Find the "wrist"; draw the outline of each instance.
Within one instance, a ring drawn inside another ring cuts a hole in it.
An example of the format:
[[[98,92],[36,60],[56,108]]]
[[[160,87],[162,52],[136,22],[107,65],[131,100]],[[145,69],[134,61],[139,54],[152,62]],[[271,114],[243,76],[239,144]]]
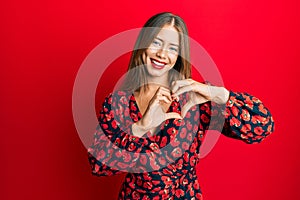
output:
[[[139,136],[140,137],[146,133],[148,131],[145,127],[140,124],[140,121],[133,123],[131,127],[133,135],[135,136]]]
[[[218,104],[226,104],[229,98],[230,94],[230,92],[225,88],[224,87],[210,86],[211,87],[210,92],[211,90],[211,101],[212,101]]]

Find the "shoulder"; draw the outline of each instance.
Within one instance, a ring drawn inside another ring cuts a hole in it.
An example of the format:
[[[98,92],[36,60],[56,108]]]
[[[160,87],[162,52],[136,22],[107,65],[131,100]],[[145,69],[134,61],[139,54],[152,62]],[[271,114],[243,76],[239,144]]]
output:
[[[129,102],[133,97],[132,93],[131,91],[119,90],[118,91],[114,91],[110,93],[105,97],[105,101],[103,102],[110,104],[128,104]]]

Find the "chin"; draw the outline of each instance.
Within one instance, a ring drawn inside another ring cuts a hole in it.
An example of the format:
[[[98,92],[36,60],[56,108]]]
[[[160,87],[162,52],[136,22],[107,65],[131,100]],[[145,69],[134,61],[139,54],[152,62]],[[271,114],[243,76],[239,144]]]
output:
[[[168,66],[163,67],[165,68],[158,69],[154,67],[151,65],[147,65],[147,71],[149,76],[154,77],[164,77],[169,74],[168,73],[168,72],[171,68]]]

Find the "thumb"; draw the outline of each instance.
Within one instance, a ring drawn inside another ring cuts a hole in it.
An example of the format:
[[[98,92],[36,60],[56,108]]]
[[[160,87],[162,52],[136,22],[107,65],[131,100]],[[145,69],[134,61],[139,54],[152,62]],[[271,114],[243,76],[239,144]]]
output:
[[[183,106],[181,110],[181,115],[183,119],[189,110],[193,105],[189,102],[187,103]]]
[[[175,118],[180,119],[182,119],[182,117],[179,113],[173,112],[168,112],[170,113],[166,113],[166,120],[169,119]]]

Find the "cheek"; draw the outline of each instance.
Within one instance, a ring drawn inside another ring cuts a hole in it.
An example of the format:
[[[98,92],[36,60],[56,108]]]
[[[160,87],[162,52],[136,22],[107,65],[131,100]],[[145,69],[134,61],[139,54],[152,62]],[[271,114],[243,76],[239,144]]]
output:
[[[144,52],[142,57],[143,57],[144,64],[145,63],[149,63],[150,61],[149,53],[147,50],[146,52]]]
[[[174,55],[172,56],[170,56],[170,61],[171,59],[172,64],[175,64],[178,58],[178,56]]]
[[[152,48],[148,48],[146,51],[147,54],[150,55],[154,55],[156,53],[156,49]]]

